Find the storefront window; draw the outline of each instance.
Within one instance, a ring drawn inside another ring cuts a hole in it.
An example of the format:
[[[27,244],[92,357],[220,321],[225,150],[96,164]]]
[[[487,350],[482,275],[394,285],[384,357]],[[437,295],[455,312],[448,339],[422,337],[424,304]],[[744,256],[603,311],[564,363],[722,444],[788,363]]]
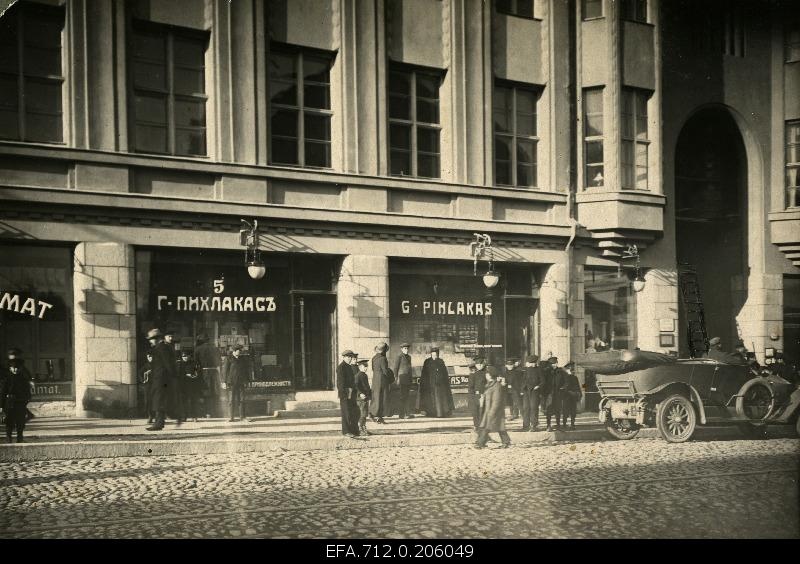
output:
[[[628,277],[613,270],[586,268],[584,277],[585,293],[585,317],[586,347],[587,351],[599,351],[611,349],[632,349],[636,347],[636,324],[635,297]]]
[[[11,348],[21,349],[21,356],[34,379],[33,401],[74,399],[72,355],[72,314],[73,304],[72,281],[72,249],[55,247],[15,246],[2,246],[3,261],[0,265],[0,349],[5,357],[6,351]]]

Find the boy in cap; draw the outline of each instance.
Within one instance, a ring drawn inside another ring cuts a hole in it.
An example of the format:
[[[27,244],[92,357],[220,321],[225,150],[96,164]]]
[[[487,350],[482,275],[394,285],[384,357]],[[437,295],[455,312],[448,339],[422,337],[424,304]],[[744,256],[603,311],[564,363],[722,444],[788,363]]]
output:
[[[543,381],[540,367],[537,365],[539,358],[535,355],[526,356],[525,372],[522,385],[522,416],[523,422],[522,431],[536,431],[538,427],[538,423],[540,396],[540,392]]]
[[[412,380],[412,360],[409,353],[410,343],[405,343],[401,344],[401,353],[396,357],[394,365],[394,373],[399,386],[400,396],[400,403],[398,413],[398,417],[402,419],[415,417],[410,412],[408,401]]]
[[[357,372],[355,376],[355,385],[356,401],[359,413],[358,424],[359,434],[366,436],[371,434],[366,427],[366,421],[369,414],[369,405],[372,395],[372,391],[369,384],[369,377],[367,371],[369,363],[368,359],[364,358],[357,361]]]
[[[582,392],[578,378],[574,373],[574,362],[568,362],[563,369],[563,378],[564,382],[562,390],[562,423],[566,430],[568,417],[570,420],[570,430],[575,430],[575,421],[577,409],[577,404],[582,396]]]
[[[358,425],[355,419],[355,413],[357,408],[355,396],[355,379],[352,364],[355,355],[352,350],[346,349],[341,354],[342,360],[336,370],[338,396],[340,401],[340,407],[342,435],[353,438],[358,434]]]

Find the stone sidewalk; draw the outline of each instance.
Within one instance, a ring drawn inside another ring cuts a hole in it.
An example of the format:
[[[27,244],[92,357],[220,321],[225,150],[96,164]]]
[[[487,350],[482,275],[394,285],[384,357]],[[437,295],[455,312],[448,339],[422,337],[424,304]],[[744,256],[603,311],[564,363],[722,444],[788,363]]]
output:
[[[468,444],[474,441],[470,417],[461,416],[439,419],[419,416],[413,419],[387,418],[387,425],[367,424],[372,436],[353,439],[342,436],[339,417],[296,419],[281,419],[274,417],[257,417],[246,423],[215,419],[203,419],[178,425],[169,421],[163,431],[147,432],[144,420],[57,418],[37,418],[27,424],[25,433],[26,443],[0,444],[0,462],[19,462],[23,461],[184,454],[215,454],[297,450],[332,450],[439,445]],[[513,443],[613,440],[598,422],[594,413],[583,413],[578,415],[575,431],[552,431],[522,432],[520,420],[508,422],[507,426]],[[699,428],[696,436],[740,436],[737,427]],[[791,435],[789,428],[772,427],[769,434],[777,436]],[[638,438],[652,438],[657,436],[656,429],[641,429]]]

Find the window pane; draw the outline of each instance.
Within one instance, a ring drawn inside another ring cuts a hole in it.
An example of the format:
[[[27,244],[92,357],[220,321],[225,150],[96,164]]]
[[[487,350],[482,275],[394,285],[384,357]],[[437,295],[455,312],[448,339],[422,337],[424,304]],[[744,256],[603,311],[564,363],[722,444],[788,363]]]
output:
[[[25,103],[26,111],[53,113],[61,113],[62,109],[61,82],[41,82],[36,80],[26,79],[24,87]]]
[[[411,156],[409,152],[396,150],[392,150],[390,153],[390,170],[392,175],[404,175],[408,176],[411,175]]]
[[[135,61],[133,65],[134,79],[134,87],[138,88],[161,91],[167,91],[166,80],[166,73],[164,65],[139,62]]]
[[[516,109],[518,113],[532,114],[536,114],[536,95],[530,91],[519,89],[516,92],[517,95],[516,100]]]
[[[527,136],[537,136],[536,123],[536,114],[521,114],[517,113],[517,134]]]
[[[148,34],[135,33],[133,40],[133,50],[132,55],[136,58],[141,58],[163,62],[166,58],[166,44],[165,37]]]
[[[511,160],[511,153],[512,141],[510,138],[498,136],[495,136],[495,160]]]
[[[390,72],[389,77],[389,92],[400,94],[411,94],[410,81],[410,75],[407,73],[396,72]]]
[[[510,161],[495,159],[495,183],[501,185],[511,185],[512,179],[511,167],[512,165]]]
[[[411,97],[407,96],[396,95],[390,95],[389,104],[389,114],[390,118],[410,120],[411,119],[410,104]]]
[[[15,108],[18,106],[18,83],[16,77],[5,75],[0,75],[0,107]]]
[[[583,9],[583,19],[602,17],[602,0],[584,0]]]
[[[153,126],[140,124],[137,123],[135,130],[135,142],[136,150],[142,152],[167,153],[167,131],[166,127]]]
[[[621,171],[622,171],[622,187],[625,189],[630,189],[634,187],[634,164],[623,164]]]
[[[295,57],[290,55],[277,52],[272,52],[270,55],[270,77],[274,79],[283,79],[291,81],[296,81],[296,66]]]
[[[204,42],[175,36],[173,40],[173,50],[174,64],[178,66],[199,67],[203,67],[205,60],[205,46]]]
[[[175,153],[178,155],[206,155],[205,129],[186,129],[176,128],[175,135]]]
[[[411,150],[411,126],[395,124],[390,124],[390,147],[393,149]]]
[[[439,96],[439,77],[423,74],[417,74],[417,80],[416,87],[417,85],[416,96],[418,97],[436,99],[438,100]]]
[[[205,102],[199,102],[180,100],[176,99],[174,103],[175,121],[176,126],[182,126],[205,127],[206,123],[205,112]]]
[[[329,70],[330,62],[324,59],[311,56],[305,56],[303,62],[303,73],[306,81],[320,82],[329,83]]]
[[[18,116],[17,111],[12,111],[0,108],[0,138],[9,139],[19,139]]]
[[[59,15],[52,13],[43,13],[35,8],[26,10],[24,19],[25,23],[25,31],[24,35],[26,44],[36,44],[45,47],[61,47],[61,34],[64,19],[63,14]]]
[[[529,140],[517,139],[517,162],[525,164],[536,162],[536,143]]]
[[[633,165],[634,161],[634,145],[633,141],[623,141],[621,145],[621,160],[623,164]]]
[[[786,151],[786,163],[800,163],[800,145],[796,144],[794,145],[787,146]]]
[[[800,168],[796,167],[788,167],[786,170],[786,187],[796,187],[800,186]]]
[[[439,113],[438,102],[431,102],[417,99],[417,115],[416,117],[418,122],[439,124]]]
[[[602,141],[594,141],[585,143],[586,151],[585,158],[585,162],[590,163],[603,163],[603,145]]]
[[[636,135],[637,139],[644,140],[648,139],[647,130],[647,116],[637,116],[636,121],[636,128],[637,132]]]
[[[500,109],[496,109],[493,111],[495,131],[497,133],[512,133],[511,122],[511,114],[510,110]]]
[[[321,167],[330,168],[330,143],[319,143],[307,141],[305,144],[305,166]]]
[[[636,189],[647,189],[648,187],[647,179],[648,175],[648,145],[643,143],[636,143]]]
[[[512,13],[512,0],[495,0],[497,12],[500,13],[508,14]]]
[[[635,136],[634,131],[634,121],[632,113],[623,113],[621,116],[621,133],[622,137],[627,138],[632,138]]]
[[[513,90],[509,88],[500,86],[496,86],[494,91],[493,102],[493,106],[495,109],[508,110],[510,111],[513,107]]]
[[[179,68],[174,68],[174,89],[175,93],[188,95],[205,93],[205,84],[204,71]]]
[[[439,134],[438,130],[429,129],[427,128],[419,127],[417,130],[417,149],[424,152],[437,153],[439,152]]]
[[[272,130],[274,135],[277,135],[291,137],[298,137],[298,112],[294,110],[277,109],[272,111]]]
[[[585,118],[585,125],[586,127],[585,136],[602,136],[603,132],[603,115],[587,115]]]
[[[296,139],[286,138],[281,138],[273,136],[272,141],[272,162],[282,164],[298,164],[298,145]]]
[[[325,141],[330,141],[331,137],[330,128],[330,116],[324,116],[309,114],[304,114],[304,135],[306,139]]]
[[[800,143],[800,123],[792,123],[787,125],[787,133],[786,137],[787,143]]]
[[[648,172],[646,167],[642,167],[636,166],[636,189],[643,190],[648,190]]]
[[[517,169],[517,179],[516,186],[524,186],[528,187],[536,185],[536,169],[535,165],[530,165],[518,164]]]
[[[135,98],[134,108],[135,112],[135,119],[140,122],[153,122],[157,124],[162,124],[166,125],[167,119],[166,98],[162,97],[143,95],[137,95]]]
[[[304,85],[304,106],[307,107],[321,109],[330,109],[329,88],[328,86],[316,86]]]
[[[516,15],[523,17],[532,18],[533,16],[533,0],[517,0],[517,8]]]
[[[585,114],[602,114],[602,89],[588,89],[584,91],[584,110]]]
[[[439,159],[438,155],[418,154],[417,161],[418,170],[417,177],[438,178],[440,174],[439,168]]]
[[[587,165],[586,170],[586,178],[585,180],[586,186],[604,186],[604,174],[603,176],[604,169],[602,165]]]
[[[270,91],[271,103],[276,104],[290,105],[297,106],[297,99],[296,84],[292,82],[277,81],[273,80],[270,85]]]
[[[41,76],[61,76],[62,72],[61,49],[55,49],[26,46],[24,53],[24,71],[26,75]]]

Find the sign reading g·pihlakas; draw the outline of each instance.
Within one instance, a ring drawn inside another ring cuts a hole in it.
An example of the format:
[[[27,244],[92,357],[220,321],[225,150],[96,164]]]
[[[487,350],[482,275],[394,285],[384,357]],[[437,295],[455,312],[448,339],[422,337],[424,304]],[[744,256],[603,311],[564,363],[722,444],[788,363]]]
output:
[[[0,310],[4,310],[13,311],[22,314],[28,314],[33,317],[44,318],[46,311],[53,308],[52,304],[31,297],[21,298],[19,294],[7,292],[0,293]]]

